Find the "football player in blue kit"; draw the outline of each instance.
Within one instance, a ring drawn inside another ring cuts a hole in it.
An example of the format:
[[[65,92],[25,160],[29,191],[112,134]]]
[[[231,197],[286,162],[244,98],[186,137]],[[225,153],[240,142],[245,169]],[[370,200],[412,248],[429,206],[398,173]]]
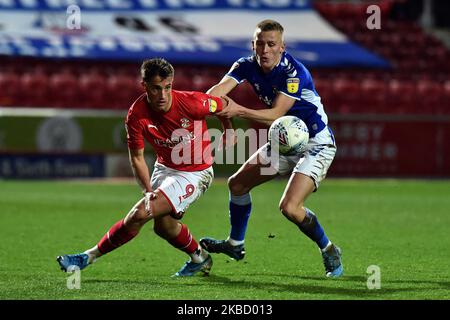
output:
[[[297,116],[305,122],[309,130],[310,138],[305,152],[301,155],[286,156],[280,155],[276,164],[271,164],[275,170],[268,174],[262,170],[270,160],[270,145],[266,144],[253,154],[228,181],[230,195],[229,210],[231,228],[229,236],[225,241],[206,237],[200,240],[201,247],[212,253],[223,253],[237,260],[243,259],[245,254],[244,239],[252,206],[250,192],[255,187],[280,175],[292,172],[279,204],[280,210],[285,217],[298,226],[303,233],[316,243],[320,250],[325,268],[325,276],[330,277],[339,277],[344,273],[341,258],[341,249],[329,240],[315,214],[308,208],[304,206],[308,196],[319,188],[320,182],[324,179],[336,153],[336,145],[332,131],[328,126],[328,119],[320,98],[314,87],[310,72],[297,60],[285,51],[282,25],[272,20],[264,20],[257,25],[252,42],[253,55],[241,58],[234,63],[230,70],[219,83],[213,86],[207,93],[216,96],[225,96],[243,81],[248,81],[260,99],[267,105],[266,109],[253,110],[242,106],[230,99],[229,105],[219,115],[229,118],[237,116],[269,125],[278,118],[285,115]]]

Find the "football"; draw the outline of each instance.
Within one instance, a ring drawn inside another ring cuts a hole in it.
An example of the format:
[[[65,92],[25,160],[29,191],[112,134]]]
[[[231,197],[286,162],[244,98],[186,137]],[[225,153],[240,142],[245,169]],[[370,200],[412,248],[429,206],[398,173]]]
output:
[[[274,121],[269,128],[268,139],[270,145],[274,150],[278,150],[279,153],[283,155],[289,155],[300,154],[304,151],[309,139],[309,132],[305,123],[297,117],[293,116],[283,116]]]

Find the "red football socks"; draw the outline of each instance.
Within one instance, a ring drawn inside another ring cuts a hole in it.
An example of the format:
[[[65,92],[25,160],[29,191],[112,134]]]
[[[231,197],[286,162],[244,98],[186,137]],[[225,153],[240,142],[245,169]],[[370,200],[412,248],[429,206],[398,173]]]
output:
[[[176,248],[188,254],[193,254],[198,248],[198,244],[194,238],[193,237],[186,225],[182,224],[181,225],[181,230],[179,234],[175,238],[168,240],[169,243]]]
[[[129,231],[127,227],[124,224],[124,218],[113,225],[109,230],[102,238],[97,245],[99,250],[103,255],[121,246],[129,241],[135,237],[138,233],[138,231]]]

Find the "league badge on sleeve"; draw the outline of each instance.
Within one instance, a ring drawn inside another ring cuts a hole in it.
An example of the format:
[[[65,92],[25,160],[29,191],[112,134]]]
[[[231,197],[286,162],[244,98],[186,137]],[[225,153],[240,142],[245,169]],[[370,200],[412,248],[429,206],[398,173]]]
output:
[[[299,78],[288,78],[287,81],[287,90],[289,93],[293,93],[293,94],[298,92],[299,86],[300,81]]]
[[[209,108],[209,112],[211,113],[215,113],[217,109],[217,102],[213,99],[208,99]]]

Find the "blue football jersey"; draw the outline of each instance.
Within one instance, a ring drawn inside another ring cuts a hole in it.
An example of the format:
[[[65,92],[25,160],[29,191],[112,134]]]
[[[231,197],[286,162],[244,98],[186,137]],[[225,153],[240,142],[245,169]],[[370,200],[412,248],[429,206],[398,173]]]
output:
[[[328,118],[324,110],[320,97],[315,89],[311,74],[303,64],[286,52],[284,52],[278,65],[268,74],[263,73],[254,56],[245,57],[241,58],[234,63],[227,75],[239,83],[246,81],[250,83],[260,100],[262,101],[270,108],[274,100],[278,93],[284,94],[296,100],[294,104],[286,114],[296,116],[303,120],[309,129],[310,137],[313,137],[328,125]]]

